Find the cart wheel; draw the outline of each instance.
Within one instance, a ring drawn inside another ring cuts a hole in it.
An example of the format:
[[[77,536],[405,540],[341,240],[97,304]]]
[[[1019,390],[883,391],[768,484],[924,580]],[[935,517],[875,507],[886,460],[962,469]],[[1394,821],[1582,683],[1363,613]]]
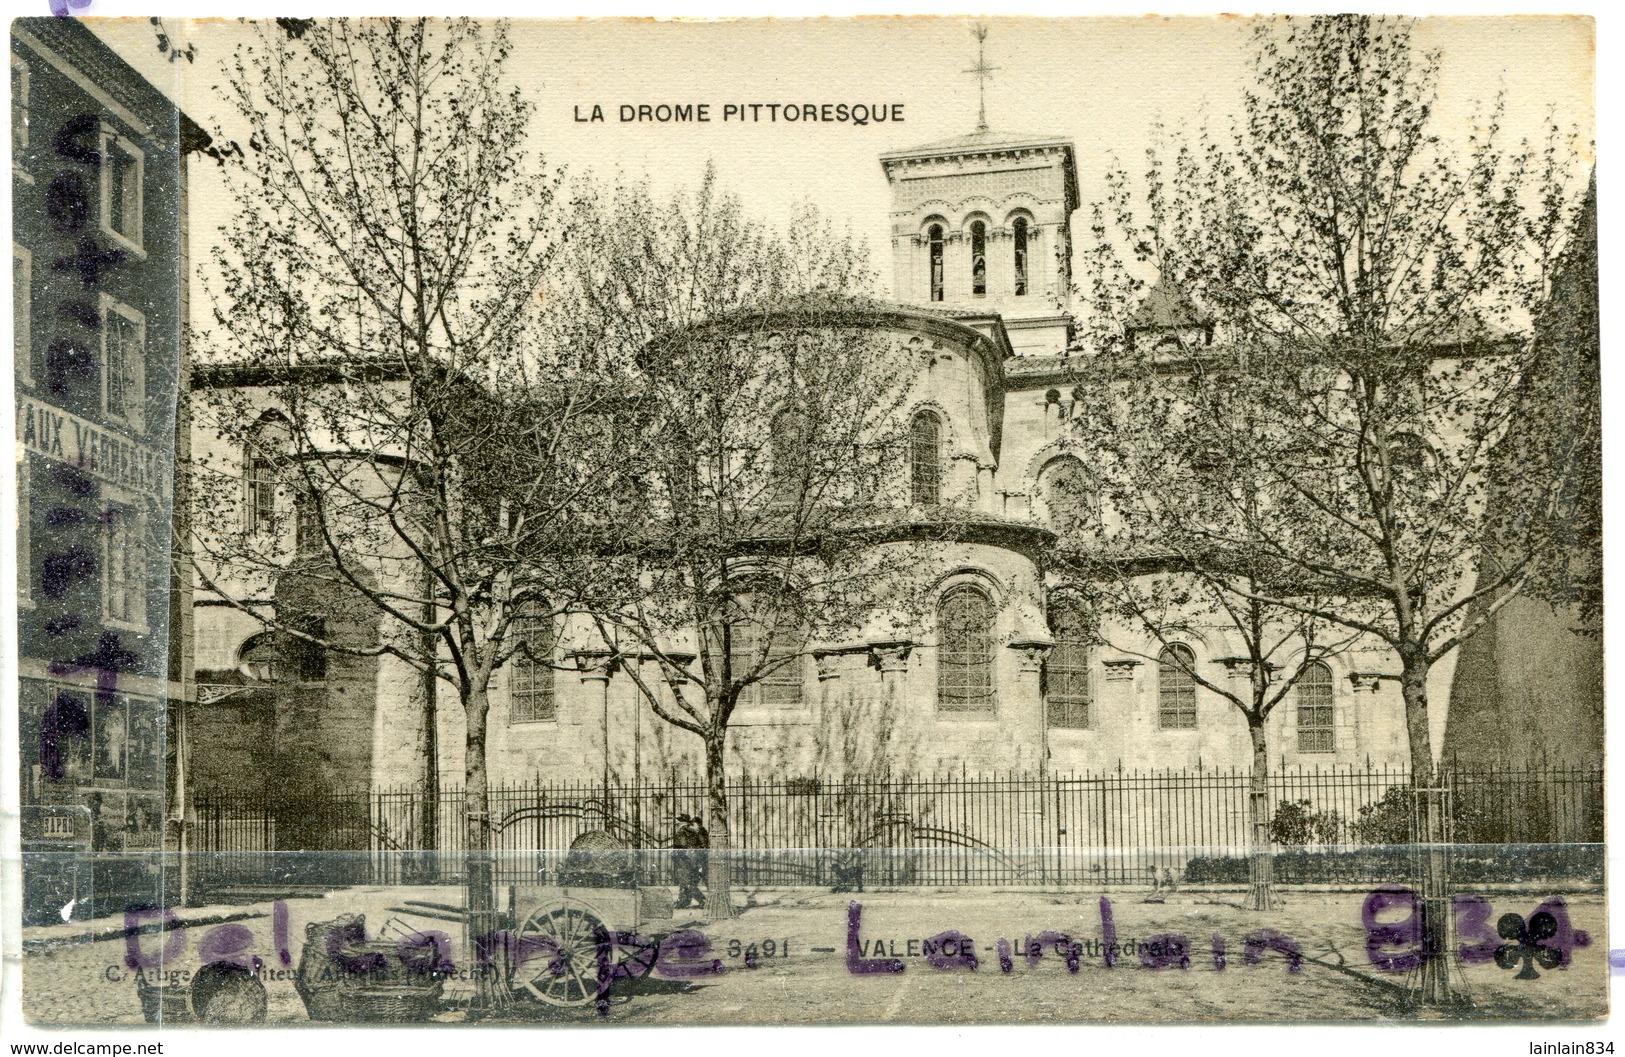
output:
[[[595,933],[603,924],[596,914],[581,906],[568,903],[552,903],[538,906],[518,921],[519,949],[528,953],[524,963],[510,969],[511,986],[516,992],[521,990],[550,1005],[567,1007],[584,1005],[594,1001],[598,991],[598,972]]]

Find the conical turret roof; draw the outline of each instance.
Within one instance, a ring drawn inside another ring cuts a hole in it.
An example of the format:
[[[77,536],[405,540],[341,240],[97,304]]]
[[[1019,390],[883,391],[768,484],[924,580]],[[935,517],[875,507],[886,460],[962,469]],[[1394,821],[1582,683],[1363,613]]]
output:
[[[1186,327],[1203,327],[1211,323],[1211,318],[1202,312],[1178,282],[1163,274],[1130,316],[1127,327],[1132,330],[1171,329]]]

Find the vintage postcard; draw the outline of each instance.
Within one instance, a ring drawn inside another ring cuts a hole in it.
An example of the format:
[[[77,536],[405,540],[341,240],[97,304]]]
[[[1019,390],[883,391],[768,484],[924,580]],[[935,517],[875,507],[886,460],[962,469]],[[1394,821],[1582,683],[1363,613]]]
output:
[[[1610,1009],[1604,830],[1601,461],[1593,22],[1589,18],[1341,16],[659,21],[650,20],[21,18],[11,23],[15,606],[8,968],[32,1026],[625,1025],[1597,1021]]]

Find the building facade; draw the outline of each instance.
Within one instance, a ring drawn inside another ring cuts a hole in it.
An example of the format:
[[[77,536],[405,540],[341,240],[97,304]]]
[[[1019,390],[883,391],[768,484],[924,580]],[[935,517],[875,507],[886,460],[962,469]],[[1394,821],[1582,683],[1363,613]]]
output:
[[[880,157],[892,194],[895,304],[866,306],[870,330],[905,356],[915,372],[905,405],[909,451],[895,468],[909,509],[955,508],[960,529],[921,570],[931,611],[913,632],[817,643],[744,701],[731,726],[729,769],[760,777],[1083,771],[1247,767],[1253,754],[1245,721],[1231,704],[1194,682],[1166,650],[1180,650],[1212,680],[1247,679],[1235,660],[1245,652],[1221,627],[1192,622],[1185,640],[1161,650],[1142,631],[1112,627],[1105,638],[1133,649],[1105,648],[1042,555],[1054,529],[1076,515],[1090,456],[1069,441],[1075,333],[1069,307],[1072,214],[1080,201],[1072,145],[1054,138],[1009,136],[986,131]],[[426,767],[447,787],[462,783],[463,719],[454,700],[435,703],[423,683],[384,662],[332,657],[307,669],[312,678],[229,692],[198,721],[220,731],[215,757],[193,771],[204,786],[222,786],[264,745],[291,754],[272,769],[325,775],[324,784],[376,789],[417,786]],[[635,782],[697,779],[702,770],[700,741],[655,717],[628,672],[602,664],[603,648],[582,624],[538,631],[553,647],[548,661],[518,656],[497,674],[487,741],[492,783],[567,780],[621,789]],[[1366,644],[1317,664],[1271,716],[1271,764],[1288,767],[1402,765],[1407,754],[1397,681],[1372,677],[1399,669],[1384,647]],[[252,616],[216,606],[199,610],[197,668],[229,688],[265,643]],[[1135,340],[1212,341],[1212,329],[1176,291],[1158,290],[1134,318]],[[241,475],[245,497],[258,487],[250,457],[220,450],[218,465]],[[252,382],[222,375],[212,383],[254,390]]]
[[[188,585],[173,575],[174,489],[176,389],[186,370],[183,332],[187,324],[187,157],[208,142],[201,130],[80,22],[70,18],[28,18],[11,23],[15,393],[17,410],[19,699],[26,912],[100,912],[155,899],[163,886],[159,854],[176,829],[167,825],[172,734],[187,694],[191,609]]]

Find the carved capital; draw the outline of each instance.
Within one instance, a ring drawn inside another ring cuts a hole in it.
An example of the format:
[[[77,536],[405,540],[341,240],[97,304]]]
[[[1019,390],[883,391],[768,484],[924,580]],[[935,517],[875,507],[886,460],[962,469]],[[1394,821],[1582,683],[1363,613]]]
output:
[[[1038,673],[1054,644],[1052,640],[1030,636],[1016,639],[1009,644],[1009,648],[1018,652],[1020,671],[1024,673]]]
[[[687,684],[690,680],[687,672],[689,667],[698,656],[694,653],[668,650],[664,652],[666,659],[672,662],[672,666],[662,665],[662,670],[669,684],[675,687]]]
[[[908,662],[914,643],[903,640],[872,641],[868,645],[871,666],[877,668],[882,674],[904,672],[908,669]]]
[[[1233,681],[1250,682],[1252,673],[1252,662],[1250,658],[1244,657],[1225,657],[1217,658],[1217,662],[1225,666],[1229,678]],[[1273,681],[1274,675],[1281,670],[1281,665],[1266,664],[1267,681]]]
[[[1394,674],[1373,672],[1362,672],[1350,671],[1349,678],[1351,685],[1355,691],[1368,690],[1374,694],[1380,689],[1381,680],[1387,679],[1398,682],[1400,677]]]
[[[835,651],[815,651],[813,655],[817,671],[817,677],[821,683],[840,677],[840,659],[843,653]]]
[[[1117,657],[1104,659],[1105,679],[1109,681],[1133,681],[1136,667],[1143,663],[1139,658]]]
[[[616,663],[615,656],[612,652],[603,650],[582,650],[569,655],[570,659],[574,662],[582,682],[608,682],[614,670]]]

